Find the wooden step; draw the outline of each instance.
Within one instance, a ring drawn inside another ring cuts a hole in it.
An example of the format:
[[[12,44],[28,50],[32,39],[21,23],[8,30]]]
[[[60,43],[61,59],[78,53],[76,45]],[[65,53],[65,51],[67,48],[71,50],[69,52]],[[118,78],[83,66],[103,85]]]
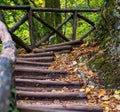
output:
[[[44,52],[51,51],[58,52],[59,50],[59,52],[63,50],[63,51],[66,50],[72,50],[72,47],[70,45],[66,45],[66,46],[55,47],[49,48],[38,49],[34,49],[33,52],[36,53]]]
[[[82,40],[73,40],[75,41],[71,41],[58,44],[50,45],[47,46],[47,48],[59,47],[69,45],[74,46],[79,45],[79,46],[85,42]]]
[[[48,52],[46,52],[34,54],[35,53],[29,54],[22,54],[18,56],[26,58],[33,57],[41,57],[54,56],[54,52],[52,51]]]
[[[30,61],[35,62],[53,62],[54,61],[54,57],[52,56],[48,56],[50,57],[38,57],[26,58],[17,58],[18,62],[20,60]]]
[[[32,68],[34,67],[30,68],[32,67],[26,67],[22,66],[24,67],[19,67],[15,66],[15,68],[14,72],[15,76],[21,76],[30,78],[31,76],[35,78],[40,76],[40,78],[44,77],[43,78],[47,77],[51,78],[50,77],[54,79],[55,78],[64,77],[68,74],[67,73],[66,71],[56,70],[41,69],[35,68],[36,67]]]
[[[21,111],[22,112],[29,112],[27,111],[32,112],[103,112],[103,109],[99,106],[84,104],[63,104],[65,105],[61,104],[52,104],[48,105],[36,104],[25,104],[27,105],[21,104],[17,104],[17,106]],[[29,110],[33,110],[34,111],[29,111]]]
[[[16,65],[23,65],[23,66],[27,65],[25,66],[29,65],[33,66],[37,66],[41,67],[42,66],[49,67],[50,66],[52,62],[47,63],[49,62],[35,62],[22,60],[17,60],[16,63]]]
[[[42,66],[30,65],[24,65],[25,69],[27,67],[31,68],[44,69],[48,69],[50,67],[48,66]],[[24,66],[22,64],[18,64],[14,67],[21,68]]]
[[[77,100],[83,100],[87,99],[87,97],[85,93],[81,92],[38,92],[24,91],[20,91],[20,90],[16,92],[17,99],[19,100],[19,99],[34,100],[48,101],[51,100],[49,101],[53,100],[51,101],[56,100],[62,101]]]
[[[17,86],[22,87],[37,87],[46,89],[47,88],[54,88],[52,89],[57,88],[65,88],[63,87],[70,88],[79,88],[79,89],[84,85],[79,83],[81,82],[76,81],[72,82],[67,81],[63,81],[53,80],[55,81],[51,80],[42,80],[28,79],[15,79],[15,84],[17,88]]]

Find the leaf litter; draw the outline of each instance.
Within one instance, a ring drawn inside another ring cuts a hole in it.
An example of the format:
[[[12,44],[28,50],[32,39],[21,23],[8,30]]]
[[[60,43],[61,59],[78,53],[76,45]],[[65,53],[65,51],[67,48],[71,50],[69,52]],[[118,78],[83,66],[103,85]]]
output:
[[[76,48],[69,54],[55,54],[55,60],[49,68],[51,70],[65,70],[69,73],[68,74],[65,78],[61,78],[58,80],[65,81],[79,81],[82,85],[83,83],[83,87],[79,89],[79,92],[84,92],[86,93],[88,97],[88,101],[87,104],[92,105],[99,105],[103,107],[104,108],[104,112],[120,112],[120,90],[106,90],[103,86],[101,89],[101,84],[99,80],[99,75],[98,77],[97,72],[92,71],[92,70],[87,64],[91,59],[99,53],[99,49],[97,47],[93,46],[87,46],[84,44]],[[63,91],[64,93],[64,90],[60,90]]]

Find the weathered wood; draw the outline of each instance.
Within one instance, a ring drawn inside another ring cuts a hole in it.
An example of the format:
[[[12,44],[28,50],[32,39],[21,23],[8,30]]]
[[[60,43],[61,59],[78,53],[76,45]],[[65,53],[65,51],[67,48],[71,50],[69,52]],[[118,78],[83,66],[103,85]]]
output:
[[[24,64],[25,69],[27,67],[40,69],[48,69],[50,67],[48,66],[37,66],[39,65],[35,66],[37,65],[32,65],[30,64],[26,65]],[[20,68],[18,67],[23,67],[23,64],[19,64],[19,66],[17,63],[15,67]]]
[[[28,67],[22,66],[24,67],[19,67],[17,68],[16,66],[14,72],[15,76],[20,76],[21,78],[21,76],[25,78],[30,79],[32,78],[33,79],[51,78],[56,79],[57,78],[64,77],[68,74],[66,73],[68,72],[59,70],[55,70],[41,69],[43,68],[39,69],[35,67],[34,68],[32,67]]]
[[[81,92],[37,92],[23,91],[17,91],[16,95],[19,96],[24,97],[22,96],[27,97],[32,97],[43,98],[47,98],[47,99],[51,98],[60,99],[64,100],[64,99],[68,100],[73,99],[79,100],[82,99],[86,99],[87,97],[85,93]]]
[[[48,110],[53,110],[49,112],[59,112],[65,111],[66,112],[65,110],[68,110],[68,112],[74,111],[75,112],[103,112],[103,108],[99,106],[84,104],[63,104],[65,105],[61,104],[53,104],[47,105],[43,104],[45,105],[37,104],[39,105],[33,104],[25,104],[27,105],[22,104],[18,104],[17,107],[20,109],[30,110],[28,109],[35,111],[36,112],[38,112],[36,111],[41,112],[37,110],[44,110],[42,111],[47,110],[44,112],[48,112],[50,111]]]
[[[77,22],[77,11],[74,12],[73,23],[73,29],[72,40],[76,40],[76,34]]]
[[[0,38],[2,42],[2,51],[0,57],[0,112],[7,112],[8,110],[8,103],[10,92],[10,88],[12,76],[12,68],[13,70],[12,66],[14,62],[15,64],[15,58],[16,50],[14,42],[12,40],[11,36],[8,31],[7,28],[4,23],[0,21]]]
[[[50,45],[47,46],[47,48],[59,47],[69,45],[73,46],[74,45],[79,44],[80,45],[84,43],[84,41],[82,40],[74,40],[72,41],[66,42],[58,44]]]
[[[54,56],[51,56],[47,57],[38,57],[26,58],[17,58],[17,60],[22,60],[35,62],[50,62],[54,61]]]
[[[18,86],[24,85],[22,86],[27,86],[27,85],[31,87],[35,86],[36,86],[36,82],[38,87],[38,83],[40,88],[41,87],[43,86],[43,85],[48,87],[53,86],[51,87],[56,86],[63,86],[61,87],[68,86],[66,87],[70,86],[74,86],[72,87],[78,86],[80,88],[82,86],[79,81],[72,81],[74,82],[70,81],[58,81],[46,80],[42,80],[28,79],[15,79],[15,83],[18,84],[16,86],[20,85]],[[31,86],[30,85],[31,83]]]
[[[49,56],[54,56],[54,52],[52,51],[48,52],[46,52],[34,54],[33,53],[31,54],[21,54],[18,56],[26,58],[33,57],[41,57],[46,56],[44,57]]]
[[[16,6],[4,5],[0,5],[0,9],[5,10],[29,10],[31,7],[29,5],[19,6],[20,5]]]
[[[32,8],[33,13],[34,12],[39,12],[37,11],[44,12],[63,12],[61,13],[66,12],[75,12],[73,11],[82,12],[100,12],[102,10],[100,9],[66,9],[52,8]]]
[[[15,42],[20,46],[24,48],[27,52],[31,52],[33,50],[25,43],[17,36],[11,32],[8,33],[10,33],[13,40]]]
[[[62,90],[63,88],[63,91],[65,87],[64,87],[65,86],[47,86],[47,87],[39,85],[37,86],[31,87],[33,86],[21,86],[17,85],[16,88],[16,90],[25,91],[38,92],[45,91],[43,90],[50,92],[53,90],[59,91],[61,89]],[[74,90],[81,88],[78,86],[68,86],[66,87],[67,89],[66,90],[72,91],[76,91]],[[49,101],[48,101],[49,103],[51,102]],[[41,80],[43,80],[42,78]],[[32,80],[32,79],[31,78],[31,80]],[[37,78],[37,80],[38,80],[38,79]],[[45,80],[45,79],[44,78],[44,80]],[[48,80],[48,79],[47,78],[47,80]],[[43,103],[43,102],[42,101],[42,103]]]
[[[64,36],[64,35],[54,28],[47,23],[41,18],[37,16],[34,14],[33,13],[33,17],[39,21],[52,30],[57,34],[63,39],[66,41],[69,41],[69,39]]]
[[[52,32],[46,35],[39,41],[34,45],[37,47],[47,40],[47,39],[55,33],[53,30]],[[71,15],[65,20],[63,21],[65,22],[63,22],[54,29],[58,30],[60,28],[67,22],[72,18],[73,14]]]
[[[93,26],[96,24],[90,20],[89,19],[85,17],[80,14],[77,14],[78,17],[82,19],[88,23]]]
[[[32,14],[32,10],[30,9],[28,13],[28,17],[29,27],[29,33],[30,37],[31,47],[34,48],[35,46],[35,41],[33,33],[33,22],[32,18],[33,20]]]
[[[64,50],[55,52],[56,54],[60,54],[69,53],[73,50]]]
[[[16,64],[24,65],[22,66],[27,65],[40,66],[50,66],[52,64],[47,62],[46,63],[44,62],[33,62],[22,60],[18,60],[17,59]]]
[[[59,50],[59,52],[63,50],[72,50],[72,46],[70,45],[64,45],[66,46],[56,47],[50,48],[38,49],[34,49],[33,52],[36,53],[44,52],[51,51],[58,52]]]
[[[18,21],[13,27],[8,30],[13,33],[16,29],[24,23],[28,18],[28,13],[27,13],[21,18],[22,19]]]
[[[26,69],[23,65],[23,67],[18,67],[20,68],[15,67],[15,72],[17,73],[21,72],[25,73],[25,72],[29,73],[33,74],[31,73],[36,73],[49,74],[67,74],[67,72],[65,71],[59,70],[55,70],[41,69],[34,68],[26,67]]]
[[[22,75],[21,74],[17,74],[16,76],[15,74],[15,78],[27,79],[31,79],[44,80],[51,79],[51,78],[55,80],[56,79],[60,77],[61,76],[57,76],[49,75],[50,76],[46,75],[43,76],[39,75],[30,75],[26,74]]]

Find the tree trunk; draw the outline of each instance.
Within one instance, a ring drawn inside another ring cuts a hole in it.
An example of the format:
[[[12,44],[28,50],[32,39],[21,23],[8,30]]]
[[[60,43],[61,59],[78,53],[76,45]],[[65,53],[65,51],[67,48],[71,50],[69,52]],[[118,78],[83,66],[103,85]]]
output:
[[[49,14],[51,13],[46,13],[46,21],[52,26],[57,27],[61,22],[61,15],[58,13],[53,13]],[[60,0],[45,0],[45,7],[48,8],[60,8]],[[58,35],[54,36],[56,35],[52,36],[51,36],[50,40],[52,40],[52,43],[59,43],[63,41]],[[62,30],[60,27],[59,32],[62,32]],[[48,30],[47,30],[48,32],[50,31]]]

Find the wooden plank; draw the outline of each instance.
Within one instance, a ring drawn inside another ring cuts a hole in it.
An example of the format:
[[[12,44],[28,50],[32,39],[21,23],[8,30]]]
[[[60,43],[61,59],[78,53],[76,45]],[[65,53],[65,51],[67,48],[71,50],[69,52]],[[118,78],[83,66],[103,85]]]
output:
[[[15,79],[15,82],[19,83],[17,84],[21,84],[25,83],[29,85],[29,83],[35,84],[36,83],[42,85],[55,86],[64,86],[62,87],[67,86],[76,86],[81,87],[82,86],[79,81],[58,81],[46,80],[42,80],[28,79]]]
[[[35,53],[29,54],[21,54],[18,56],[26,58],[33,57],[37,57],[50,56],[54,56],[54,52],[52,51],[48,52],[46,52],[34,54]]]
[[[59,52],[63,50],[72,50],[72,46],[70,45],[64,45],[66,46],[56,47],[48,48],[38,49],[34,49],[33,52],[36,53],[44,52],[51,51],[58,52],[59,50]]]
[[[86,99],[87,98],[86,93],[80,92],[37,92],[23,91],[17,91],[16,94],[18,96],[22,96],[33,97],[46,98],[68,98],[68,99],[72,97],[73,98],[74,97],[75,98],[82,99]]]
[[[17,60],[22,60],[35,62],[50,62],[54,61],[54,56],[49,56],[45,57],[36,57],[24,58],[17,58]]]
[[[90,20],[89,19],[85,17],[80,14],[77,14],[78,17],[82,19],[88,23],[93,26],[96,24]]]
[[[46,35],[39,41],[34,45],[37,47],[47,40],[47,39],[55,33],[53,30],[52,32]],[[63,22],[55,28],[57,30],[63,26],[65,24],[72,18],[73,14],[71,15],[65,20],[63,21],[65,22]]]
[[[22,66],[27,65],[42,66],[50,66],[52,64],[47,62],[46,63],[44,62],[34,62],[22,60],[18,60],[17,59],[16,64],[24,65]]]
[[[33,103],[29,104],[25,104],[27,105],[21,104],[18,103],[17,106],[19,109],[27,109],[30,110],[28,109],[35,111],[36,112],[38,112],[36,111],[41,112],[37,110],[44,110],[42,111],[47,110],[44,112],[61,112],[65,111],[66,112],[65,110],[68,110],[68,112],[74,111],[77,112],[103,112],[103,108],[99,106],[84,104],[63,104],[65,105],[61,104],[53,104],[47,105],[43,104],[45,105],[39,104],[31,104]]]
[[[74,12],[73,23],[73,31],[72,36],[72,40],[76,40],[76,34],[77,22],[77,11]]]
[[[28,13],[28,17],[29,27],[29,33],[30,37],[31,47],[34,48],[35,46],[35,41],[33,33],[33,20],[31,8]]]
[[[100,12],[102,10],[100,9],[72,9],[74,8],[69,9],[65,9],[53,8],[32,8],[33,13],[34,12],[39,12],[37,11],[44,12],[63,12],[61,13],[66,12],[75,12],[73,11],[82,12]]]
[[[9,30],[9,34],[10,33],[13,40],[14,41],[20,46],[24,48],[27,52],[31,52],[33,50],[24,42],[17,36],[11,32]]]
[[[47,23],[41,18],[37,16],[34,14],[33,15],[34,19],[35,18],[46,26],[52,30],[62,38],[66,41],[69,41],[69,39],[67,38],[61,33],[57,30]]]
[[[4,5],[0,5],[0,9],[5,10],[29,10],[31,7],[28,5],[21,6],[17,5],[16,6]]]
[[[27,13],[21,18],[22,19],[18,21],[13,27],[8,30],[13,33],[16,29],[24,23],[28,18],[28,13]]]

